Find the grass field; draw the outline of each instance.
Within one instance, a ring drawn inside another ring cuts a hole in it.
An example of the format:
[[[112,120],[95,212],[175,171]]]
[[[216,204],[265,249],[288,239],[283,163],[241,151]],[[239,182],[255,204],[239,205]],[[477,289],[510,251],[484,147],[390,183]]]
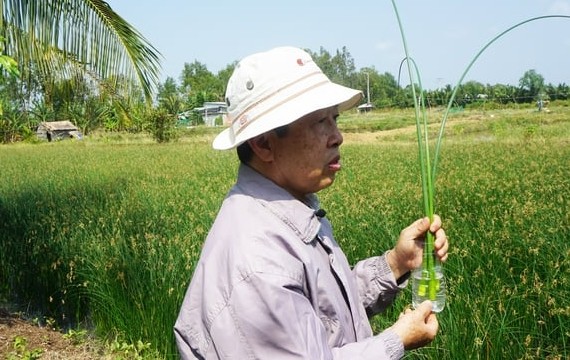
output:
[[[142,339],[164,358],[176,358],[172,327],[206,233],[228,188],[233,184],[238,163],[234,153],[211,151],[209,144],[217,129],[188,129],[176,143],[157,145],[144,138],[96,136],[85,141],[0,146],[2,177],[0,185],[0,300],[15,302],[70,326],[93,329],[100,337],[118,337],[132,343]],[[452,246],[450,258],[445,267],[448,290],[447,307],[439,316],[441,327],[439,337],[428,347],[408,353],[407,358],[454,359],[569,359],[570,353],[570,107],[559,105],[541,113],[532,108],[465,111],[453,114],[448,121],[436,183],[436,212],[441,215]],[[320,192],[322,203],[335,228],[336,236],[351,261],[381,253],[393,244],[401,228],[421,216],[421,192],[413,114],[404,110],[363,115],[344,114],[338,124],[344,132],[343,169],[333,187]],[[410,291],[404,291],[393,308],[372,321],[376,331],[390,325],[411,301]],[[441,111],[430,111],[435,135]],[[158,357],[154,351],[148,351],[147,358]]]

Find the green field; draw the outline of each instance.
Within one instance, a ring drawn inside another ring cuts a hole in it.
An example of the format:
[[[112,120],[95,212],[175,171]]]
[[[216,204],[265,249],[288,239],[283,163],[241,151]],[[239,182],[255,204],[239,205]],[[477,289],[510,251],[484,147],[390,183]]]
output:
[[[0,193],[0,299],[56,319],[63,325],[92,329],[101,337],[118,337],[130,343],[147,342],[165,358],[176,358],[172,327],[206,233],[225,194],[234,181],[238,163],[234,153],[212,151],[209,144],[217,129],[187,129],[177,142],[157,145],[143,138],[133,138],[126,135],[96,136],[84,141],[0,146],[1,179]],[[441,215],[452,247],[445,268],[448,290],[448,306],[439,316],[441,333],[429,347],[407,353],[408,358],[453,359],[569,359],[570,355],[570,107],[566,104],[552,105],[549,111],[538,112],[532,108],[460,111],[451,115],[447,125],[436,182],[436,213]],[[338,124],[345,133],[342,170],[333,186],[319,194],[338,239],[351,261],[381,253],[394,243],[401,228],[422,215],[418,154],[412,111],[388,111],[363,115],[343,114]],[[405,290],[392,309],[372,321],[377,331],[393,323],[402,309],[411,303],[411,293]],[[429,113],[436,133],[441,111],[433,110]]]

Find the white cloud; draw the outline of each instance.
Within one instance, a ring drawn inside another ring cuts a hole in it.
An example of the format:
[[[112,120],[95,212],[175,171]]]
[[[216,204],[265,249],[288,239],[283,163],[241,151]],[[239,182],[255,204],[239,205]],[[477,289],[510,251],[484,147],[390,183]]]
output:
[[[562,0],[558,0],[556,1],[555,1],[549,6],[548,11],[549,13],[559,15],[570,15],[570,1]]]
[[[385,51],[391,49],[393,45],[391,42],[387,41],[379,41],[375,43],[375,48],[381,51]]]

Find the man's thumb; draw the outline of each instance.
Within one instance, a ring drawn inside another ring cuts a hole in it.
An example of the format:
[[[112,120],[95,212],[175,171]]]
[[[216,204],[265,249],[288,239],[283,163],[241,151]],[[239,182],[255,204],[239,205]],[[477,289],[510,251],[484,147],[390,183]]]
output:
[[[426,318],[431,314],[432,310],[432,303],[430,300],[426,300],[420,304],[417,309],[423,316],[425,318]]]
[[[423,217],[425,218],[419,219],[415,222],[415,227],[418,234],[422,234],[429,230],[430,225],[430,221],[428,217]]]

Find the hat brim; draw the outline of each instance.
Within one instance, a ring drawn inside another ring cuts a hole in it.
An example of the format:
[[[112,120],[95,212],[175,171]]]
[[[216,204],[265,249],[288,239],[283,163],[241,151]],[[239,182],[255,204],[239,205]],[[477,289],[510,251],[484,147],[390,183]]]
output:
[[[234,135],[231,126],[217,135],[212,144],[214,149],[221,150],[228,150],[236,147],[248,140],[254,137],[281,126],[287,125],[312,112],[337,105],[340,113],[356,106],[363,96],[361,91],[350,88],[330,82],[327,82],[281,104],[265,114],[247,127],[235,137]]]

